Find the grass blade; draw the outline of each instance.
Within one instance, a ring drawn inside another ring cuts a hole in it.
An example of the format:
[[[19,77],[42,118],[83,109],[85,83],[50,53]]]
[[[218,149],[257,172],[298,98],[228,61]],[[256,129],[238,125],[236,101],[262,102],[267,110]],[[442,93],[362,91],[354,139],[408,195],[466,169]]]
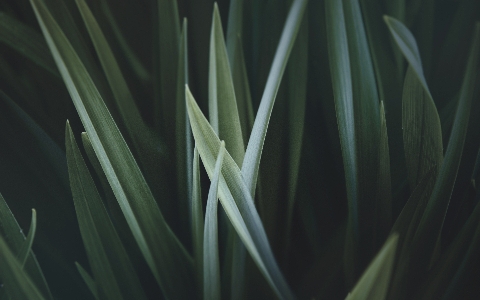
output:
[[[409,67],[406,74],[403,92],[402,107],[402,115],[403,137],[409,184],[412,191],[432,166],[436,166],[437,170],[441,167],[443,160],[443,146],[441,125],[438,113],[433,100],[429,97],[418,78],[414,72],[412,67]]]
[[[353,289],[346,298],[346,300],[381,300],[385,299],[389,288],[390,277],[392,273],[394,262],[396,249],[398,241],[398,235],[394,234],[387,240],[382,248],[366,270]]]
[[[93,273],[101,293],[108,299],[146,299],[138,278],[104,206],[74,138],[70,125],[67,122],[66,131],[66,138],[67,160],[73,197],[80,229]]]
[[[31,221],[30,228],[23,246],[21,248],[17,256],[19,262],[22,267],[23,269],[25,265],[31,250],[31,249],[35,235],[37,222],[36,213],[35,209],[32,209],[32,216]]]
[[[52,74],[59,77],[60,76],[57,70],[55,63],[43,37],[38,32],[12,17],[3,12],[0,12],[0,41],[8,45],[26,57]]]
[[[216,162],[214,171],[208,196],[206,211],[204,233],[203,266],[204,264],[204,288],[203,293],[205,299],[219,300],[221,298],[220,277],[220,268],[218,244],[218,223],[217,219],[218,199],[218,189],[225,152],[225,142],[222,141],[218,156]]]
[[[252,196],[254,196],[261,156],[262,151],[268,126],[276,96],[291,52],[294,44],[295,39],[299,30],[303,14],[307,4],[307,0],[295,0],[292,4],[288,15],[285,24],[270,71],[259,108],[257,113],[246,151],[244,162],[242,165],[242,173],[246,184],[249,189]]]
[[[220,188],[219,193],[220,201],[232,224],[244,243],[258,267],[276,293],[281,298],[290,299],[294,297],[289,288],[278,267],[267,239],[266,234],[249,190],[245,183],[240,170],[238,166],[228,152],[226,152],[222,172],[223,177],[220,180]],[[187,106],[193,133],[199,153],[209,176],[212,177],[216,158],[220,147],[220,140],[201,111],[187,87]]]
[[[47,299],[53,299],[49,287],[47,283],[33,251],[29,251],[22,255],[19,253],[29,248],[24,246],[28,245],[21,229],[2,195],[0,193],[0,235],[10,250],[19,258],[27,256],[27,260],[25,262],[19,261],[20,265],[26,273],[28,273],[33,282],[39,289],[41,293],[47,297]],[[32,234],[31,239],[33,239],[33,231],[29,230]],[[33,220],[33,211],[32,213],[32,222]]]
[[[21,263],[17,260],[15,256],[7,245],[4,239],[0,235],[0,277],[4,285],[8,295],[13,299],[41,300],[45,299],[37,288],[27,274],[22,268]]]
[[[193,274],[191,258],[166,223],[141,172],[121,134],[113,120],[92,80],[70,44],[42,2],[38,0],[32,0],[31,2],[43,32],[64,80],[94,149],[135,238],[150,268],[167,298],[188,298],[191,293],[190,283]]]
[[[96,300],[98,300],[100,299],[98,293],[97,286],[94,280],[93,279],[83,267],[77,262],[75,264],[79,273],[87,286],[93,295]]]
[[[194,148],[193,167],[192,206],[191,216],[192,214],[192,231],[194,263],[196,275],[197,288],[200,294],[203,286],[203,267],[204,227],[204,220],[203,207],[201,193],[199,154],[197,148]]]

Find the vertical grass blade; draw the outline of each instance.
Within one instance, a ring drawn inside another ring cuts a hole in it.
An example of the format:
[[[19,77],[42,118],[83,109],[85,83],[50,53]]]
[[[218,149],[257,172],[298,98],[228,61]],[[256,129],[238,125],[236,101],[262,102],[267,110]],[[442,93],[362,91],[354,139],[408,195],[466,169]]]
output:
[[[199,161],[200,163],[199,154],[197,148],[194,148],[193,165],[193,171],[192,201],[192,210],[191,214],[192,218],[191,225],[192,223],[192,237],[194,264],[196,275],[196,281],[198,293],[203,294],[201,293],[203,285],[203,267],[204,227],[204,220],[203,207],[201,193],[200,170]]]
[[[228,152],[226,152],[220,181],[219,192],[220,201],[232,224],[244,243],[245,246],[250,253],[254,261],[257,265],[278,297],[288,299],[294,298],[292,293],[279,269],[272,252],[263,226],[255,206],[249,189],[245,183],[240,170],[235,162]],[[213,176],[215,162],[220,148],[220,140],[201,111],[187,87],[187,106],[193,133],[199,153],[209,176]]]
[[[390,278],[393,269],[395,256],[398,240],[398,235],[393,234],[386,242],[375,258],[373,260],[363,274],[353,289],[346,298],[346,300],[381,300],[385,299],[389,288]]]
[[[32,215],[30,227],[26,239],[19,252],[17,256],[18,259],[23,269],[30,253],[36,231],[37,219],[36,214],[36,210],[32,208]]]
[[[408,179],[411,190],[415,188],[419,182],[425,175],[429,169],[435,166],[439,169],[443,161],[443,146],[441,125],[437,110],[433,101],[428,95],[414,71],[411,65],[407,71],[404,85],[402,103],[402,118],[403,136]]]
[[[17,260],[15,256],[7,245],[4,239],[0,235],[0,278],[2,281],[9,297],[13,299],[40,300],[45,299],[27,274],[22,268],[21,263]]]
[[[81,234],[95,279],[101,294],[108,299],[146,299],[145,295],[133,267],[104,206],[74,138],[70,125],[67,122],[66,131],[66,138],[67,160],[73,197]]]
[[[97,300],[101,299],[99,298],[97,286],[94,280],[82,266],[77,262],[75,264],[79,273],[90,291],[96,300]]]
[[[135,238],[149,266],[167,298],[189,298],[192,293],[190,282],[193,274],[191,258],[171,230],[159,209],[147,184],[134,158],[112,118],[91,78],[63,33],[42,2],[38,0],[32,0],[31,2],[43,32],[64,80],[94,149]]]
[[[254,196],[261,156],[269,121],[273,108],[278,90],[291,52],[296,38],[307,3],[307,0],[295,0],[292,4],[288,14],[271,68],[252,130],[246,151],[243,165],[242,166],[242,173],[246,184],[249,189],[252,196]]]
[[[221,299],[220,276],[220,269],[218,235],[218,221],[217,217],[218,203],[218,187],[221,174],[221,170],[225,153],[225,143],[222,141],[218,156],[216,162],[207,201],[206,213],[205,218],[203,259],[204,271],[204,291],[203,289],[204,299],[208,299],[217,300]]]

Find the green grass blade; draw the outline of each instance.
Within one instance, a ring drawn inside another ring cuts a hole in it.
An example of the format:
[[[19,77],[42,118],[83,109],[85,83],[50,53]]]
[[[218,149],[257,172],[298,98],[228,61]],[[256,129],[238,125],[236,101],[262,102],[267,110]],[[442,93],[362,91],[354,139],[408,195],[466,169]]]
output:
[[[239,44],[241,40],[238,38],[242,36],[243,28],[243,18],[244,4],[244,0],[232,0],[230,3],[229,9],[227,29],[226,42],[228,57],[233,70],[233,64],[236,51],[242,49]],[[232,69],[232,77],[234,73]]]
[[[299,30],[303,14],[307,4],[307,0],[295,0],[292,4],[288,15],[285,24],[270,71],[253,127],[245,154],[244,162],[242,166],[242,173],[246,184],[249,189],[252,196],[255,196],[255,190],[262,151],[269,122],[275,101],[276,96],[296,37]]]
[[[218,235],[218,221],[217,217],[218,203],[218,189],[225,152],[225,142],[222,141],[218,156],[216,162],[207,201],[206,213],[205,217],[203,258],[204,274],[204,287],[203,294],[205,299],[219,300],[221,298],[220,277],[220,269]]]
[[[416,75],[417,75],[429,98],[433,99],[427,84],[424,74],[419,50],[416,42],[414,37],[407,27],[399,21],[394,18],[388,16],[384,16],[384,19],[395,41],[412,68]]]
[[[378,243],[386,238],[389,230],[392,224],[392,198],[391,183],[390,160],[387,129],[385,114],[384,102],[382,101],[380,105],[380,122],[379,151],[379,166],[377,184],[377,194],[375,208],[375,228],[374,232],[375,236],[374,241]]]
[[[180,36],[180,23],[177,5],[177,1],[173,0],[157,0],[158,12],[158,39],[158,53],[153,53],[156,56],[157,62],[154,79],[154,84],[155,100],[154,105],[155,119],[157,126],[163,127],[162,131],[168,136],[174,132],[172,127],[175,123],[174,119],[175,113],[175,101],[174,103],[176,88],[176,77],[178,58],[178,48]],[[174,137],[172,136],[166,139],[171,145]]]
[[[38,32],[12,17],[3,12],[0,12],[0,41],[8,45],[26,57],[52,74],[59,77],[60,76],[57,70],[55,63],[43,37]]]
[[[3,237],[4,241],[15,255],[20,258],[26,256],[19,253],[29,248],[24,246],[27,244],[26,239],[20,227],[7,204],[0,193],[0,236]],[[23,263],[23,261],[20,261],[20,267],[29,274],[34,284],[39,288],[41,293],[47,297],[47,299],[53,299],[48,285],[42,271],[34,254],[33,251],[28,251],[26,255],[28,256],[27,260]]]
[[[183,222],[186,224],[190,222],[192,209],[192,179],[193,173],[192,169],[193,139],[186,109],[185,92],[185,85],[188,84],[188,42],[187,19],[184,19],[179,48],[179,59],[177,77],[176,114],[176,124],[175,133],[176,137],[177,183],[177,192],[180,203],[180,217],[189,217]]]
[[[82,237],[97,284],[103,295],[108,299],[146,299],[145,295],[131,263],[104,206],[74,138],[70,125],[67,122],[66,131],[67,162],[69,169],[69,174],[75,207]]]
[[[257,211],[255,208],[251,194],[243,179],[240,169],[228,152],[226,152],[223,166],[219,192],[220,201],[232,224],[244,243],[251,256],[273,289],[280,298],[290,299],[294,297],[280,271],[274,257],[261,221]],[[187,87],[187,106],[193,133],[199,153],[209,176],[213,177],[214,166],[217,155],[220,148],[220,140],[201,111]]]
[[[413,243],[415,246],[420,243],[425,247],[423,253],[431,254],[439,237],[442,229],[445,216],[455,182],[465,142],[465,138],[469,121],[470,111],[475,85],[475,80],[479,57],[480,49],[480,23],[476,23],[475,29],[461,89],[456,113],[454,122],[445,155],[444,161],[440,170],[430,199],[420,222],[418,230]],[[425,263],[425,256],[422,261]]]
[[[410,188],[413,190],[432,166],[441,167],[443,160],[443,146],[441,125],[438,113],[435,104],[425,91],[420,81],[414,72],[413,68],[409,66],[405,79],[402,102],[402,115],[403,137],[406,163]]]
[[[395,254],[398,241],[398,235],[394,234],[390,236],[390,237],[365,271],[353,289],[346,298],[346,300],[381,300],[385,299],[388,291],[391,276],[394,264]]]
[[[40,300],[45,299],[27,274],[22,268],[21,263],[17,260],[15,256],[7,245],[4,239],[0,235],[0,277],[10,298],[13,299]]]
[[[342,1],[328,0],[325,3],[326,25],[328,48],[328,52],[333,89],[338,128],[340,139],[345,175],[348,202],[349,220],[349,232],[358,237],[358,193],[356,144],[355,142],[356,130],[354,122],[354,110],[350,60],[348,51],[347,34]],[[346,247],[346,251],[353,251]]]
[[[77,110],[99,160],[135,238],[150,268],[166,297],[177,298],[188,298],[191,293],[192,262],[191,258],[166,223],[140,170],[134,158],[112,118],[92,80],[70,44],[42,2],[38,0],[31,1],[41,27]]]
[[[77,262],[75,262],[75,264],[79,273],[84,281],[88,288],[91,292],[96,300],[97,300],[101,299],[99,298],[97,286],[94,280],[82,266]]]
[[[103,0],[104,1],[100,1],[102,11],[106,19],[109,24],[118,43],[125,56],[129,62],[132,69],[135,73],[137,77],[143,81],[147,81],[151,80],[151,76],[149,72],[145,67],[141,61],[130,46],[128,42],[124,37],[118,24],[108,5],[107,1]]]
[[[296,196],[303,140],[305,120],[305,113],[307,97],[308,50],[308,20],[306,14],[299,30],[298,36],[292,51],[290,60],[287,67],[288,89],[288,143],[288,188],[286,220],[285,245],[284,243],[285,255],[288,255],[291,237],[292,222]]]
[[[30,253],[33,242],[35,236],[37,221],[36,213],[35,209],[32,209],[32,216],[31,221],[30,228],[23,246],[21,248],[17,256],[18,259],[23,269],[25,265]]]
[[[221,21],[217,5],[215,4],[213,13],[210,43],[209,93],[209,113],[210,123],[220,138],[225,140],[227,151],[231,154],[238,166],[242,166],[243,159],[245,154],[245,149],[235,95],[231,72],[226,49]]]
[[[201,191],[199,156],[197,148],[195,146],[193,161],[193,176],[192,199],[192,213],[191,211],[192,219],[191,223],[192,225],[192,230],[194,265],[195,266],[198,294],[202,290],[203,284],[203,248],[204,240],[203,242],[204,226],[204,218]]]

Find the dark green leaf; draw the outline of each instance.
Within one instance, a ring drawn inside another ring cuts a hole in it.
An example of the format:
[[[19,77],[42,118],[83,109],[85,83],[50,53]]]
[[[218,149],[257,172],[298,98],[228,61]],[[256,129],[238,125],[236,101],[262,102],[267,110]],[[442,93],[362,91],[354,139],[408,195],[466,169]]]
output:
[[[97,286],[94,280],[93,279],[83,267],[77,262],[75,264],[77,268],[77,269],[84,281],[87,286],[92,293],[95,299],[98,300],[100,299],[98,293]]]

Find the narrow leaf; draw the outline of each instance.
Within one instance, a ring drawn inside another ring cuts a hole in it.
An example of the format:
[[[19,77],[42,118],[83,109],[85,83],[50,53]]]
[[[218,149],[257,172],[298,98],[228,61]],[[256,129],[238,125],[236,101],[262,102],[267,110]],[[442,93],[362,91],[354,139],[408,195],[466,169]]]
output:
[[[398,235],[394,234],[390,236],[390,237],[365,271],[353,289],[346,298],[346,300],[381,300],[385,299],[387,294],[394,263],[396,249],[398,241]]]
[[[66,131],[66,138],[67,160],[73,197],[81,234],[93,273],[101,293],[109,299],[146,299],[145,295],[131,263],[104,206],[74,138],[70,125],[67,122]]]
[[[200,169],[199,162],[199,154],[197,148],[194,148],[193,167],[192,204],[192,213],[191,211],[192,219],[191,223],[192,225],[192,231],[194,264],[196,273],[197,290],[201,291],[203,286],[203,267],[204,227],[204,220],[203,207],[201,195]]]
[[[92,293],[95,299],[98,300],[100,299],[98,293],[97,286],[94,280],[82,266],[77,262],[75,262],[75,264],[79,273],[83,279],[85,283],[89,289]]]
[[[219,194],[220,201],[232,224],[255,262],[273,289],[280,298],[284,298],[291,299],[293,296],[279,269],[274,257],[263,226],[257,211],[254,205],[251,194],[243,179],[240,169],[228,152],[226,152],[222,172],[223,177],[220,179]],[[201,111],[187,87],[187,106],[193,133],[200,156],[211,179],[213,175],[215,162],[220,148],[220,140]]]
[[[225,153],[225,142],[222,140],[218,156],[216,162],[207,201],[206,214],[205,218],[203,260],[204,270],[204,289],[203,293],[205,299],[219,300],[221,298],[220,279],[220,268],[218,244],[218,222],[217,218],[218,200],[218,187],[220,179],[222,166]]]
[[[18,259],[23,269],[30,253],[33,242],[35,236],[37,220],[36,216],[36,212],[35,209],[32,209],[32,216],[31,221],[30,228],[25,241],[17,256]]]
[[[42,2],[38,0],[32,0],[31,2],[43,32],[64,80],[94,149],[135,238],[150,268],[166,297],[171,298],[188,298],[191,293],[192,262],[191,258],[166,223],[140,170],[134,158],[112,118],[92,80],[70,44]]]

